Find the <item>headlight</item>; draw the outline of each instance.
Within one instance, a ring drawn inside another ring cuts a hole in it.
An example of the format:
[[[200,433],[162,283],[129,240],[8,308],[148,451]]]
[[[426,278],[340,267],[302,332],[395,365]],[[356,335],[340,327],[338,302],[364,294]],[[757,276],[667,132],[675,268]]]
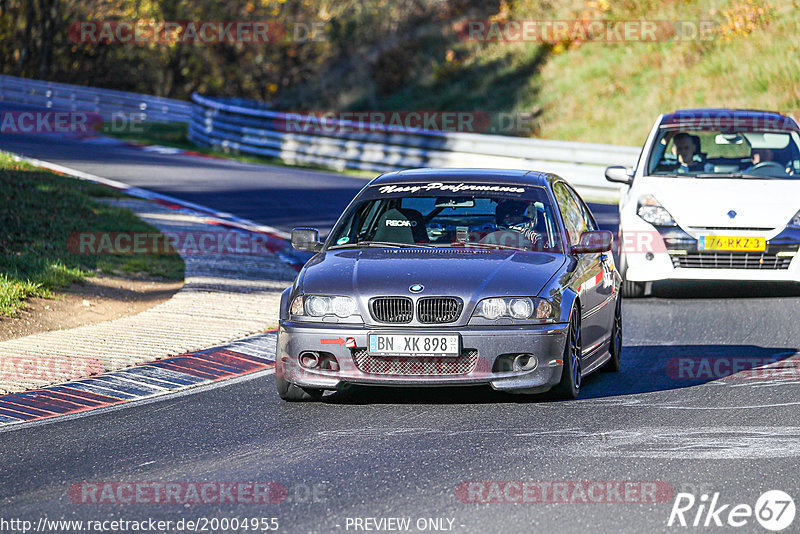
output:
[[[533,310],[533,304],[530,299],[525,298],[521,299],[515,299],[510,302],[508,308],[509,313],[513,318],[520,319],[526,319],[531,317]]]
[[[506,302],[502,299],[498,298],[493,298],[491,299],[485,299],[478,304],[475,314],[476,316],[480,316],[490,320],[496,319],[506,314],[507,310]]]
[[[331,297],[313,296],[309,296],[306,300],[305,305],[305,309],[308,315],[315,317],[320,317],[331,314],[330,305]]]
[[[554,319],[555,313],[554,307],[548,300],[540,298],[518,297],[510,298],[491,298],[480,300],[472,317],[479,317],[490,320],[495,320],[502,317],[507,317],[519,320],[533,320],[539,322],[547,322]]]
[[[339,296],[331,298],[330,302],[330,308],[333,313],[339,317],[344,318],[348,317],[356,313],[356,303],[352,298]]]
[[[656,226],[677,226],[677,224],[669,213],[659,202],[653,195],[648,194],[640,197],[638,202],[637,211],[638,216],[647,222]]]
[[[298,316],[300,315],[304,315],[304,310],[303,297],[298,295],[293,301],[290,310],[290,314]]]
[[[340,318],[344,319],[349,317],[358,316],[356,303],[352,298],[344,296],[305,295],[296,297],[293,301],[290,310],[290,314],[294,316],[321,317],[334,315]]]
[[[800,228],[800,211],[798,211],[790,221],[788,225],[789,227]]]

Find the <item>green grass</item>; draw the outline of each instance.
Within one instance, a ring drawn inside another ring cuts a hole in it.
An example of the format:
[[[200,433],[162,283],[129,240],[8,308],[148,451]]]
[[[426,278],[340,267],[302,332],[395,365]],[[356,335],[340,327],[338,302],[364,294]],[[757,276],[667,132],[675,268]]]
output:
[[[24,300],[31,297],[53,297],[55,291],[71,283],[98,273],[136,277],[151,277],[182,281],[184,274],[184,263],[178,254],[112,255],[91,255],[72,252],[67,245],[69,236],[81,232],[129,232],[158,233],[157,229],[139,219],[132,211],[108,205],[97,200],[101,198],[117,198],[126,196],[106,187],[40,170],[28,164],[14,161],[6,154],[0,154],[0,244],[0,316],[14,316],[24,304]]]
[[[616,44],[602,43],[587,43],[554,55],[541,72],[544,98],[531,99],[525,105],[537,105],[543,108],[539,133],[541,137],[632,145],[641,145],[658,114],[691,107],[735,107],[795,112],[800,108],[800,44],[796,37],[800,28],[793,1],[774,1],[771,7],[744,0],[693,0],[682,2],[667,2],[655,6],[649,18],[669,20],[712,20],[717,24],[715,33],[706,40]],[[733,34],[723,33],[733,24],[740,22],[748,16],[761,16],[748,30]]]
[[[663,33],[660,41],[595,42],[468,42],[453,38],[415,47],[415,42],[404,43],[404,49],[415,55],[415,69],[385,94],[374,89],[375,81],[366,80],[357,68],[332,70],[344,79],[335,79],[340,87],[356,87],[350,94],[316,104],[321,108],[346,109],[477,111],[506,113],[522,118],[533,115],[532,129],[500,133],[542,138],[641,146],[658,114],[691,107],[730,107],[775,110],[800,115],[800,81],[800,0],[565,0],[561,3],[538,0],[518,0],[500,3],[496,19],[500,21],[550,20],[661,21],[711,23],[711,30],[700,38],[675,39]],[[291,109],[291,94],[281,95]],[[319,77],[330,84],[330,77],[323,73]]]

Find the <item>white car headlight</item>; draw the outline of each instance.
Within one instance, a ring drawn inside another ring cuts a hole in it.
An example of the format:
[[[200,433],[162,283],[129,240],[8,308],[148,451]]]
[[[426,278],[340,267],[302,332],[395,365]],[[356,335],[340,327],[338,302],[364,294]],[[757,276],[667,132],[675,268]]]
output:
[[[677,226],[677,224],[669,213],[653,195],[647,194],[640,197],[637,206],[637,215],[647,222],[656,226]]]
[[[548,300],[541,298],[519,297],[513,297],[509,298],[492,298],[484,299],[479,302],[472,317],[478,317],[490,320],[495,320],[502,317],[507,317],[518,320],[533,320],[539,322],[547,322],[555,319],[555,311],[553,306]]]
[[[789,227],[800,228],[800,211],[798,211],[790,221],[788,225]]]
[[[293,301],[290,308],[290,314],[294,316],[319,318],[334,315],[343,319],[350,317],[358,316],[358,312],[356,302],[351,297],[341,296],[306,295],[296,297]]]

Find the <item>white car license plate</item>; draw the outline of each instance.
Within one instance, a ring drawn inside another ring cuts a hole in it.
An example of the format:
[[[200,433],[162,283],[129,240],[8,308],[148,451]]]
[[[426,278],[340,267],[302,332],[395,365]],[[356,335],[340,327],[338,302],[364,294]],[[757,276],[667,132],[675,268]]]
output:
[[[443,357],[455,357],[460,356],[460,335],[456,334],[392,334],[376,333],[369,335],[369,341],[368,354],[376,356],[420,356]]]
[[[699,236],[698,243],[698,250],[713,251],[766,251],[766,239],[763,237],[723,236]]]

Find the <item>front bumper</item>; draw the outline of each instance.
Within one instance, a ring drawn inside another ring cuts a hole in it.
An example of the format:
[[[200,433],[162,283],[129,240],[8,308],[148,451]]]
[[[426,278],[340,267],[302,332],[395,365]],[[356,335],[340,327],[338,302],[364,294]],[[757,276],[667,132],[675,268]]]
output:
[[[413,327],[395,328],[282,321],[278,333],[276,363],[276,375],[303,388],[337,389],[346,384],[394,386],[424,386],[489,385],[497,390],[533,393],[546,391],[560,382],[567,328],[566,324],[511,326],[475,326],[428,328]],[[461,334],[463,355],[476,350],[470,355],[474,363],[454,374],[448,358],[404,358],[411,361],[411,366],[402,366],[403,371],[381,372],[376,366],[365,366],[363,357],[366,353],[368,333],[377,332]],[[503,354],[533,353],[538,359],[537,367],[531,371],[500,371],[495,366],[497,358]],[[299,355],[306,351],[327,353],[335,357],[340,367],[338,371],[303,368],[299,362]],[[355,349],[330,340],[343,340],[355,339]],[[442,373],[443,368],[451,369]]]
[[[647,236],[649,243],[645,246],[629,247],[625,254],[625,278],[630,281],[641,282],[669,280],[722,280],[747,281],[800,282],[800,231],[788,229],[770,237],[758,232],[732,229],[714,231],[714,235],[737,235],[767,237],[767,249],[763,252],[708,252],[698,250],[698,236],[701,232],[693,231],[688,233],[679,227],[667,228],[655,228],[642,221],[636,221],[641,226],[627,232]]]

